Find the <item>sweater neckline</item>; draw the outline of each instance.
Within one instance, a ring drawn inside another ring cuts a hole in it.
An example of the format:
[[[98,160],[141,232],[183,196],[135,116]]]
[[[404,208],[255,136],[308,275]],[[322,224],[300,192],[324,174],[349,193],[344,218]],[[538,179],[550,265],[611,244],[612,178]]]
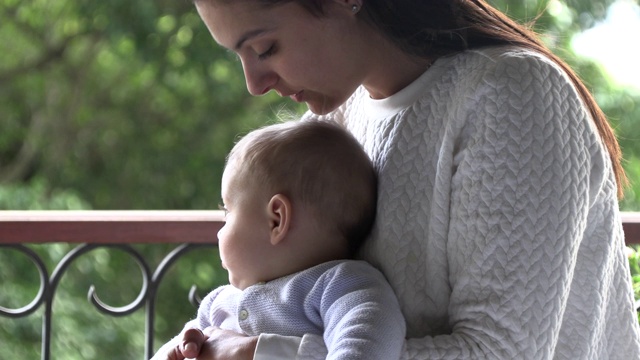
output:
[[[374,99],[369,96],[367,91],[363,89],[364,95],[364,107],[367,117],[371,119],[383,119],[396,114],[412,105],[424,92],[424,89],[434,82],[444,71],[446,63],[450,61],[452,57],[441,57],[434,62],[428,69],[415,80],[403,89],[392,95],[383,99]]]

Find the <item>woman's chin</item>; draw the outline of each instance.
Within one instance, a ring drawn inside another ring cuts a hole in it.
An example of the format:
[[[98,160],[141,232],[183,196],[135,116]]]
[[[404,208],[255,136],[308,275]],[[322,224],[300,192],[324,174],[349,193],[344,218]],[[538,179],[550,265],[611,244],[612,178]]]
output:
[[[325,101],[318,103],[309,101],[308,100],[307,105],[310,111],[317,115],[325,115],[335,110],[341,104],[335,104]]]

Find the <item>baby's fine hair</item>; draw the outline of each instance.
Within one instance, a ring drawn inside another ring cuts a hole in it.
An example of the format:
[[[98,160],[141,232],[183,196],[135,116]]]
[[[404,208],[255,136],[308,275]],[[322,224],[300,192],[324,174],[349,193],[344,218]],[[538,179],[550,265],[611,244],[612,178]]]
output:
[[[370,159],[356,139],[345,129],[336,123],[317,120],[286,121],[285,122],[266,126],[251,132],[242,138],[229,153],[227,163],[233,163],[239,173],[254,186],[261,187],[274,194],[281,193],[288,197],[294,205],[298,204],[312,210],[318,222],[318,226],[333,226],[348,242],[351,256],[355,253],[369,233],[375,219],[377,190],[376,174]]]

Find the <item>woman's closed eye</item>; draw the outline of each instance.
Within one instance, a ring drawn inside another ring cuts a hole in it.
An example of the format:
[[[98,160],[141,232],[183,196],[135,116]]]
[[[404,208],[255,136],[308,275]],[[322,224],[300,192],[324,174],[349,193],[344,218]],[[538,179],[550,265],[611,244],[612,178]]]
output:
[[[265,51],[259,54],[258,55],[258,59],[261,61],[265,60],[272,56],[275,52],[276,50],[276,46],[277,45],[273,44]]]

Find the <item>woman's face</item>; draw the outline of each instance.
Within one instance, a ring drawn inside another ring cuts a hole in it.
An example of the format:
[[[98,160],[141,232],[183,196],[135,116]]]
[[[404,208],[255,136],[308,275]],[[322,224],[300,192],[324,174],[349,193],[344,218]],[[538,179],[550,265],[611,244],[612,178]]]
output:
[[[305,102],[313,113],[326,114],[345,102],[361,83],[365,73],[363,57],[364,51],[358,47],[364,42],[358,40],[360,26],[349,5],[334,1],[326,1],[326,16],[317,18],[294,2],[264,8],[253,1],[237,0],[225,3],[210,0],[197,2],[197,10],[216,42],[237,54],[241,60],[248,90],[253,95],[261,95],[273,89],[281,96],[288,96],[298,102]]]

